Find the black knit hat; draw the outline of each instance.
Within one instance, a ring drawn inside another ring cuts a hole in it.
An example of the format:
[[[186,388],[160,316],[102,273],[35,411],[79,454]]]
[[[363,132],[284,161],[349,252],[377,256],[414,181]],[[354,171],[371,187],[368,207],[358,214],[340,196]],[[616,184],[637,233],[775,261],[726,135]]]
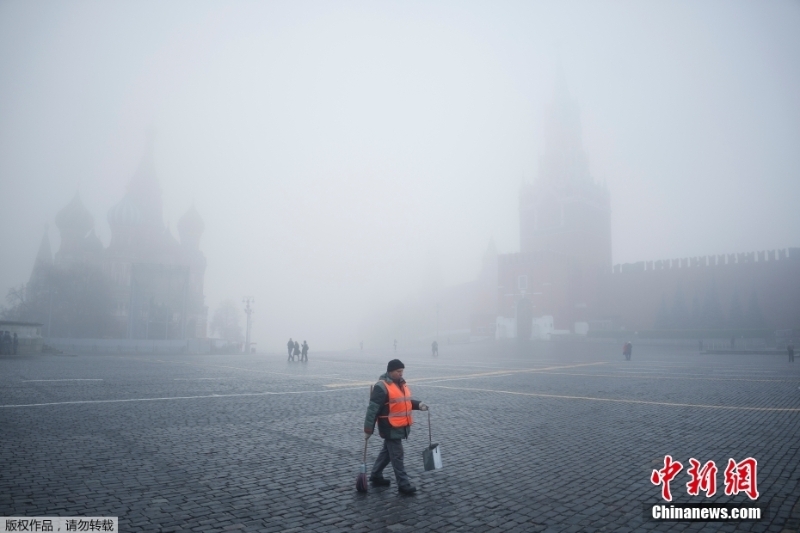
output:
[[[387,372],[391,372],[395,370],[404,368],[404,364],[398,359],[394,359],[390,361],[389,362],[387,366]]]

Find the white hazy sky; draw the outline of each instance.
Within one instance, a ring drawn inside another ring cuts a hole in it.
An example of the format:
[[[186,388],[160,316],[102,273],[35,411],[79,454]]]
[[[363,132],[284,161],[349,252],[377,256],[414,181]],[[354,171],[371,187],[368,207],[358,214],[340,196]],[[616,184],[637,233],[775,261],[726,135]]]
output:
[[[800,246],[800,2],[408,2],[41,2],[3,1],[0,12],[0,292],[27,280],[45,224],[57,249],[54,215],[78,192],[94,216],[98,235],[108,244],[107,210],[120,200],[142,154],[147,129],[154,125],[158,176],[163,190],[165,222],[176,235],[176,222],[194,201],[207,226],[200,245],[207,256],[206,297],[211,313],[223,298],[256,297],[255,339],[263,348],[279,348],[289,336],[308,339],[313,348],[356,346],[358,322],[370,308],[414,295],[431,264],[438,264],[448,284],[468,281],[478,273],[480,256],[493,236],[500,253],[518,251],[518,191],[522,181],[535,179],[543,143],[543,114],[552,94],[559,60],[581,112],[585,147],[594,179],[607,182],[611,195],[614,263]]]

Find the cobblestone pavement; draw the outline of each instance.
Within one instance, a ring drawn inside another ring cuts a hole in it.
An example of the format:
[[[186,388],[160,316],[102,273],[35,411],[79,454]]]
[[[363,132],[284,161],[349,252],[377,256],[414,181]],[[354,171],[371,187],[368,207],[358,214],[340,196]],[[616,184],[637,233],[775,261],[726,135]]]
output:
[[[309,363],[285,362],[285,354],[225,355],[95,354],[0,357],[0,516],[119,516],[121,531],[393,531],[763,531],[788,532],[800,530],[800,363],[789,364],[785,356],[704,355],[682,348],[634,346],[633,361],[624,361],[616,344],[554,342],[524,346],[495,343],[442,347],[438,359],[423,351],[398,351],[415,397],[430,404],[434,441],[441,443],[444,469],[425,473],[421,453],[428,443],[427,420],[419,411],[411,437],[405,444],[407,468],[419,490],[412,498],[399,495],[394,485],[359,494],[354,487],[363,448],[362,425],[370,388],[394,352],[311,353]],[[675,502],[750,502],[746,495],[724,496],[722,475],[728,459],[757,458],[759,504],[769,504],[770,518],[757,522],[658,523],[645,517],[644,504],[660,503],[660,488],[650,482],[651,470],[661,468],[667,453],[685,465],[671,485]],[[717,495],[709,499],[687,495],[689,457],[718,464]],[[369,443],[369,463],[376,458],[381,441],[375,436]]]

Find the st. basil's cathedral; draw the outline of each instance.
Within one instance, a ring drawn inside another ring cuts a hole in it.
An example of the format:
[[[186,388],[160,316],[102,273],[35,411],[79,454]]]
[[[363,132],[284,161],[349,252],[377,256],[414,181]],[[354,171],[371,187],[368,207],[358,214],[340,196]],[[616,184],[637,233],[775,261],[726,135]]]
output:
[[[198,245],[204,230],[204,223],[194,204],[177,222],[179,240],[175,238],[163,221],[162,196],[154,165],[154,143],[151,135],[143,158],[128,184],[125,196],[108,211],[107,218],[111,231],[111,242],[105,248],[95,233],[94,219],[77,194],[55,217],[55,223],[60,233],[60,248],[52,256],[47,231],[43,238],[27,288],[28,300],[45,302],[36,319],[42,323],[44,336],[84,337],[60,326],[46,302],[54,300],[51,292],[65,289],[53,288],[52,279],[57,279],[58,271],[100,271],[102,289],[108,299],[103,308],[112,319],[103,321],[103,331],[93,331],[91,336],[101,338],[166,340],[175,339],[205,338],[207,330],[207,308],[204,301],[204,278],[207,260]]]

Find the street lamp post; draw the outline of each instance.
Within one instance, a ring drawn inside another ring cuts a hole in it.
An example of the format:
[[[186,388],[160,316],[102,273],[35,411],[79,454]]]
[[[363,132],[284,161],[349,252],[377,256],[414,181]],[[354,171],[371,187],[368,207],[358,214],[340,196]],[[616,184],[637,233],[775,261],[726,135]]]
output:
[[[245,312],[247,316],[246,331],[245,348],[245,352],[250,354],[251,336],[251,316],[254,311],[250,304],[254,302],[254,298],[250,297],[245,297],[242,301],[245,305]]]
[[[440,306],[438,302],[436,305],[436,340],[438,343],[439,318],[439,310]]]

